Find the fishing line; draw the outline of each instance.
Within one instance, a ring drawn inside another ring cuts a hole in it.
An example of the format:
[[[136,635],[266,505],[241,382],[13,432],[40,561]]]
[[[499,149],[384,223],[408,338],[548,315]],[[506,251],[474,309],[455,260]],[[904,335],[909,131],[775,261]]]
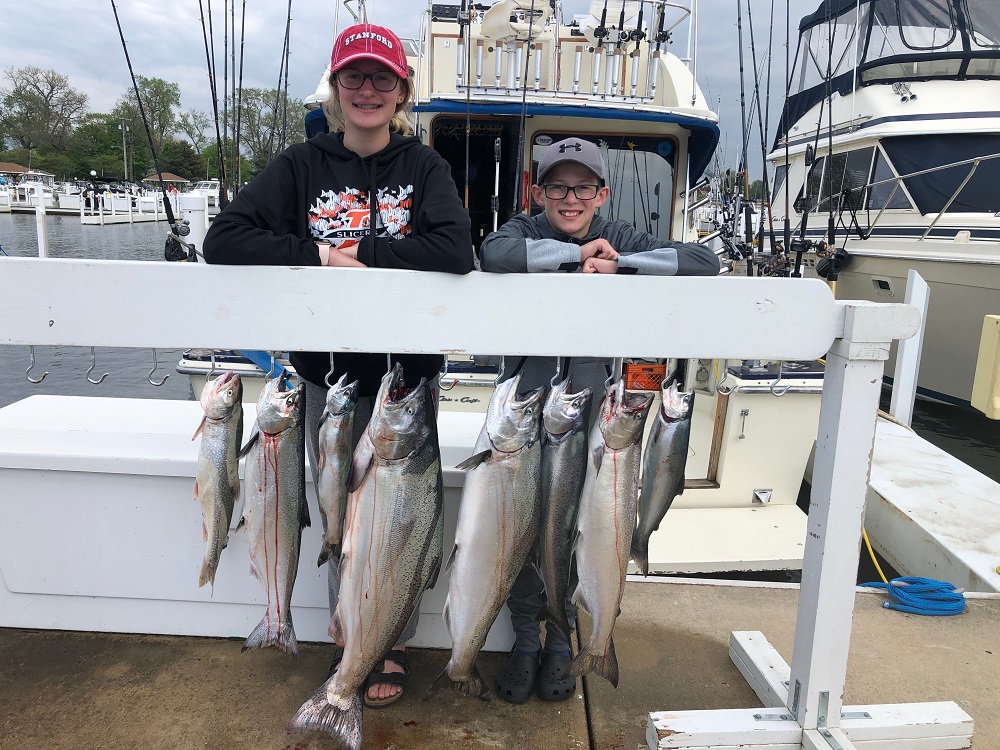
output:
[[[166,215],[172,233],[176,236],[180,236],[180,231],[176,224],[169,198],[159,165],[155,147],[147,118],[137,84],[117,10],[115,0],[111,0],[111,3],[130,75],[137,101],[139,111],[142,119],[161,191]]]

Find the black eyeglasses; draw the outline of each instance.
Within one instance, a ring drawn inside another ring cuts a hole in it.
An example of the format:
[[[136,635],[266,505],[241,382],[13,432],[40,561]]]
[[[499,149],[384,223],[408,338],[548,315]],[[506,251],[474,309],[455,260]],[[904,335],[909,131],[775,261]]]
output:
[[[571,189],[578,200],[590,200],[596,197],[601,186],[593,184],[585,184],[574,186],[570,186],[559,184],[546,184],[541,186],[545,197],[550,199],[559,200],[566,198]]]
[[[400,79],[396,74],[389,71],[378,71],[369,75],[353,69],[343,69],[336,72],[336,79],[339,85],[345,89],[356,90],[362,87],[366,79],[370,79],[374,88],[378,91],[387,92],[395,89]]]

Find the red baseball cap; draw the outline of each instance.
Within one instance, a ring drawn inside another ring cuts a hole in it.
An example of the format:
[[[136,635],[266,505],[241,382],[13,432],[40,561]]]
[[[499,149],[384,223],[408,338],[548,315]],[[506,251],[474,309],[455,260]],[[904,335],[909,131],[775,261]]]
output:
[[[407,78],[408,72],[406,57],[401,41],[392,31],[384,27],[370,24],[358,24],[345,29],[338,37],[333,47],[330,69],[334,73],[355,60],[364,59],[374,60],[384,64],[401,78]]]

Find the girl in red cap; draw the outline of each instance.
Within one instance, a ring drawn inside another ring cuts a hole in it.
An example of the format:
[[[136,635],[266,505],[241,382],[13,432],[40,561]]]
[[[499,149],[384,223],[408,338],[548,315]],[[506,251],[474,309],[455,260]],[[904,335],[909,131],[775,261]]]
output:
[[[406,115],[415,91],[402,43],[392,30],[362,23],[343,30],[334,44],[330,67],[330,94],[323,107],[333,132],[320,134],[279,154],[214,220],[203,245],[205,260],[210,263],[372,267],[468,273],[473,267],[470,219],[459,198],[449,165],[439,154],[413,137]],[[386,363],[386,354],[336,353],[332,374],[327,352],[292,352],[290,359],[306,388],[307,453],[316,480],[319,420],[326,400],[327,386],[347,372],[347,381],[359,380],[359,396],[354,433],[355,445],[365,429]],[[409,665],[404,645],[416,631],[417,610],[382,667],[371,674],[364,698],[369,706],[385,705],[401,698]],[[415,387],[423,377],[435,384],[444,358],[438,355],[393,355],[402,364],[407,386]],[[331,616],[336,609],[339,587],[339,558],[329,558]],[[337,648],[331,674],[336,670],[344,650]]]

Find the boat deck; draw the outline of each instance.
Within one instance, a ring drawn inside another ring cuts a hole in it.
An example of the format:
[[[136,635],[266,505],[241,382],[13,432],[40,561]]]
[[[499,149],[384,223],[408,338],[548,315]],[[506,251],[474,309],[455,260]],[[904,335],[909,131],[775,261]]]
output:
[[[108,747],[321,750],[333,744],[322,736],[285,734],[291,715],[326,675],[330,645],[305,643],[297,659],[272,650],[241,655],[239,640],[0,629],[0,745],[21,750]],[[618,691],[599,678],[587,678],[575,699],[552,705],[533,698],[521,707],[495,699],[487,703],[442,690],[428,700],[420,699],[447,659],[446,650],[415,650],[409,696],[392,708],[365,712],[365,748],[551,748],[615,750],[644,747],[648,711],[758,707],[757,699],[727,655],[731,630],[760,630],[788,662],[791,656],[798,590],[794,585],[724,584],[660,579],[629,583],[616,629],[616,645],[622,677]],[[1000,594],[970,597],[966,613],[956,617],[922,617],[881,609],[882,594],[858,591],[844,705],[954,701],[975,719],[974,750],[1000,750],[1000,686],[995,677],[1000,667]],[[481,656],[481,670],[491,680],[505,658],[497,653]]]

